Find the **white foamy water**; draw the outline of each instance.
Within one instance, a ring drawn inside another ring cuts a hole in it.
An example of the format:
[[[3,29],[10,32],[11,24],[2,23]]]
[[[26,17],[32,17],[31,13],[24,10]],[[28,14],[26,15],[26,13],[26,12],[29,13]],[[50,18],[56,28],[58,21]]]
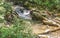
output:
[[[30,10],[27,10],[21,7],[17,6],[15,7],[15,11],[19,16],[20,17],[26,19],[31,19],[30,12]]]

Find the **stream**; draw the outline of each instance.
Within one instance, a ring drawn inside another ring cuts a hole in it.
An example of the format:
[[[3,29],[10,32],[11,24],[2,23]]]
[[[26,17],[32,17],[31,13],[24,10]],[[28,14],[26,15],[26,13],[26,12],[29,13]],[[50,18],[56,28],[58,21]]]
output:
[[[14,9],[15,9],[15,11],[18,15],[20,17],[24,19],[27,19],[31,20],[32,19],[30,15],[30,10],[28,10],[20,6],[16,6]]]

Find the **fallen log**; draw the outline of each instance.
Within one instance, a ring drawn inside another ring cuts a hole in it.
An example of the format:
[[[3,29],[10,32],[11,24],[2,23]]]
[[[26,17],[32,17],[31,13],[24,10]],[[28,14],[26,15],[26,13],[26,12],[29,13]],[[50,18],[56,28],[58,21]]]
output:
[[[56,14],[53,15],[57,16],[60,16],[60,13]]]
[[[60,18],[58,17],[57,17],[54,19],[60,21]]]
[[[53,21],[59,24],[60,24],[60,21],[55,19],[53,19]]]
[[[50,30],[46,32],[38,34],[37,37],[41,38],[42,37],[46,38],[50,38],[49,34],[60,30],[60,26],[59,28],[52,30]]]
[[[40,33],[40,35],[43,34],[47,34],[58,31],[60,30],[60,27],[57,28],[57,29],[46,31],[48,32]]]
[[[55,22],[56,21],[50,20],[43,20],[43,23],[47,25],[56,26],[60,27],[60,24]]]

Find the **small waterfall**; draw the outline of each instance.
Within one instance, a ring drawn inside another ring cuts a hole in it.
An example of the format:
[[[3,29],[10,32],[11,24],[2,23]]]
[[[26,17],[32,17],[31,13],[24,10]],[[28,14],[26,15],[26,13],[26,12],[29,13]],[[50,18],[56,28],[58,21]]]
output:
[[[24,9],[23,7],[17,6],[13,9],[15,9],[15,11],[18,15],[20,17],[24,19],[30,19],[31,20],[32,19],[30,15],[30,10]]]

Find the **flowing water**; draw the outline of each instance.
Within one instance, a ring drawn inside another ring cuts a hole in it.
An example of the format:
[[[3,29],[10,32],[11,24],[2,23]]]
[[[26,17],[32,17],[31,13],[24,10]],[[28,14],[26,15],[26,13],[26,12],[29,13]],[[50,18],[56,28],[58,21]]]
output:
[[[15,8],[15,12],[19,15],[18,16],[24,19],[31,19],[30,12],[31,11],[23,8],[24,7],[16,6]]]

